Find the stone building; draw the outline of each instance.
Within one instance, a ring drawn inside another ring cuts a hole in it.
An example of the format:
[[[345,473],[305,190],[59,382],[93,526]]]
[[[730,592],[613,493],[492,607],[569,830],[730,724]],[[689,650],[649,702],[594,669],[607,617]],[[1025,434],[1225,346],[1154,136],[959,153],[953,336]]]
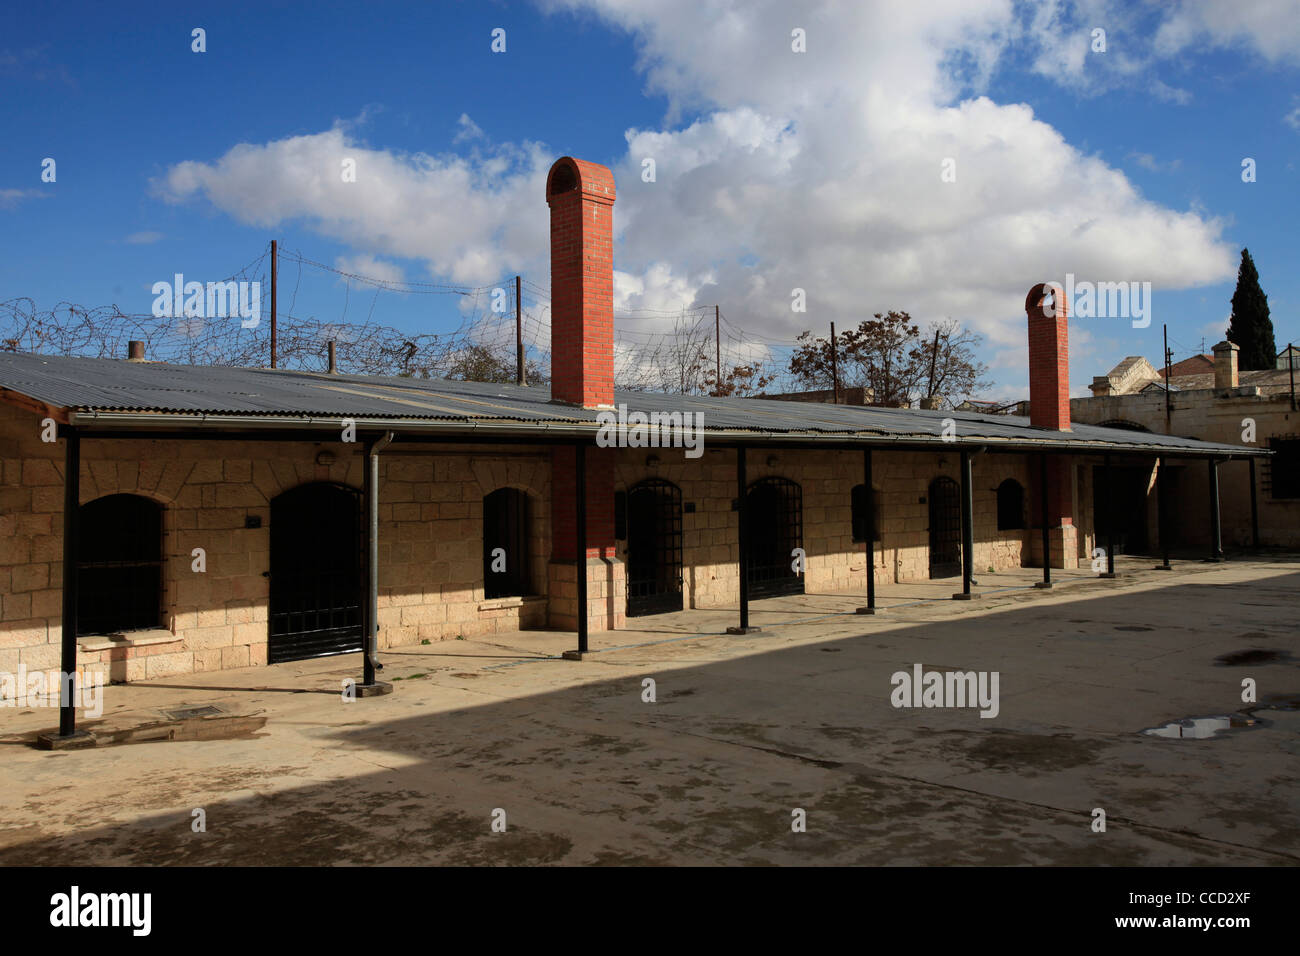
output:
[[[552,274],[552,386],[537,387],[257,369],[172,366],[140,359],[91,359],[0,353],[0,671],[59,669],[126,681],[362,651],[361,688],[380,688],[374,670],[385,647],[517,629],[575,629],[580,650],[591,632],[622,628],[632,616],[695,608],[733,607],[745,629],[750,601],[786,594],[864,589],[872,607],[876,582],[954,578],[955,597],[969,596],[973,573],[1022,566],[1076,567],[1095,547],[1093,469],[1109,457],[1224,457],[1250,449],[1070,423],[1066,304],[1037,285],[1024,302],[1031,368],[1031,416],[619,392],[613,386],[612,257],[613,178],[603,166],[563,157],[548,176]],[[66,697],[60,736],[72,735],[75,715]]]
[[[1257,465],[1235,465],[1219,469],[1223,543],[1233,547],[1300,547],[1300,418],[1293,388],[1300,371],[1287,368],[1288,350],[1279,355],[1276,369],[1238,371],[1238,346],[1221,341],[1210,355],[1195,356],[1172,366],[1166,390],[1163,371],[1139,356],[1129,356],[1107,375],[1094,378],[1091,397],[1071,400],[1071,417],[1077,421],[1273,451]],[[1160,547],[1154,492],[1156,469],[1131,466],[1117,480],[1124,505],[1122,536],[1148,551]],[[1204,466],[1172,459],[1166,476],[1169,499],[1179,511],[1198,509],[1208,493],[1209,473]],[[1210,543],[1205,523],[1179,523],[1170,527],[1170,548],[1203,548]]]

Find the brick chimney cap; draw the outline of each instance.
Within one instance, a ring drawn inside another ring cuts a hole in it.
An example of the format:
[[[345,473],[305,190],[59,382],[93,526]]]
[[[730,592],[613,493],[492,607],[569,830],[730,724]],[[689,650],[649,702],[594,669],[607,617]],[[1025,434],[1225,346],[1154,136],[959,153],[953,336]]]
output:
[[[1068,312],[1068,304],[1065,300],[1065,293],[1063,287],[1058,283],[1050,282],[1036,284],[1029,292],[1025,301],[1025,308],[1027,315],[1032,315],[1036,312],[1040,315],[1046,317],[1042,310],[1043,301],[1049,293],[1054,295],[1057,307],[1064,305]]]
[[[607,166],[566,156],[555,161],[548,174],[546,188],[548,205],[554,197],[577,190],[587,200],[613,204],[616,197],[615,185],[612,173]]]
[[[1212,351],[1216,353],[1230,350],[1239,351],[1240,347],[1236,344],[1229,341],[1221,341],[1221,342],[1213,346]]]

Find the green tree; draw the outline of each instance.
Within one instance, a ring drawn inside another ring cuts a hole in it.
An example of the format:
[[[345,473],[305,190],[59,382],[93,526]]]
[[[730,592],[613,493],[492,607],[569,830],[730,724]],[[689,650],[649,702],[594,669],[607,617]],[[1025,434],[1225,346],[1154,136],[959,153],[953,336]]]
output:
[[[1227,340],[1239,346],[1239,368],[1244,371],[1275,368],[1277,352],[1267,299],[1260,286],[1258,272],[1248,249],[1243,248],[1236,287],[1231,301],[1232,313],[1226,335]]]
[[[990,385],[982,378],[989,369],[974,356],[981,340],[977,334],[960,328],[954,319],[934,324],[924,333],[907,312],[890,311],[862,321],[857,328],[850,328],[836,334],[840,387],[865,386],[872,388],[876,405],[896,405],[932,395],[953,404]],[[792,355],[789,370],[802,386],[813,390],[832,387],[831,341],[806,331],[799,336],[799,346]]]

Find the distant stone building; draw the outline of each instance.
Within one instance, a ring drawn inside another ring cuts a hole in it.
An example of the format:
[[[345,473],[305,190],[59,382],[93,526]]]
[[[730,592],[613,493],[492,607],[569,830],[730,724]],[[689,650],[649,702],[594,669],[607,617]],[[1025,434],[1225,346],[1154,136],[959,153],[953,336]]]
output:
[[[1300,547],[1300,418],[1291,389],[1292,371],[1287,365],[1299,350],[1283,350],[1276,369],[1238,371],[1238,347],[1225,341],[1214,347],[1212,355],[1198,355],[1171,366],[1167,388],[1163,369],[1157,369],[1141,356],[1128,356],[1106,375],[1093,378],[1092,397],[1071,400],[1071,417],[1076,421],[1273,450],[1276,454],[1253,469],[1259,543],[1265,546]],[[1158,539],[1154,485],[1156,469],[1117,469],[1117,491],[1126,513],[1121,534],[1130,550],[1155,549]],[[1256,539],[1251,520],[1251,470],[1244,461],[1219,468],[1224,545],[1248,548]],[[1171,458],[1167,475],[1171,504],[1182,514],[1203,510],[1210,476],[1203,462],[1192,466]],[[1206,526],[1198,522],[1177,522],[1172,548],[1208,545]]]

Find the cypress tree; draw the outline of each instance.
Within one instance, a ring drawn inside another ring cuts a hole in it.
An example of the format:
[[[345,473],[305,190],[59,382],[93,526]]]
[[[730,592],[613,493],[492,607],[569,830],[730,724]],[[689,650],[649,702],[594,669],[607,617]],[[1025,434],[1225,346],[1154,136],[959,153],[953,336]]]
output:
[[[1239,346],[1239,369],[1244,370],[1271,369],[1275,367],[1277,353],[1267,299],[1260,286],[1257,269],[1248,250],[1243,248],[1237,283],[1231,302],[1232,310],[1229,327],[1226,333],[1227,340]]]

